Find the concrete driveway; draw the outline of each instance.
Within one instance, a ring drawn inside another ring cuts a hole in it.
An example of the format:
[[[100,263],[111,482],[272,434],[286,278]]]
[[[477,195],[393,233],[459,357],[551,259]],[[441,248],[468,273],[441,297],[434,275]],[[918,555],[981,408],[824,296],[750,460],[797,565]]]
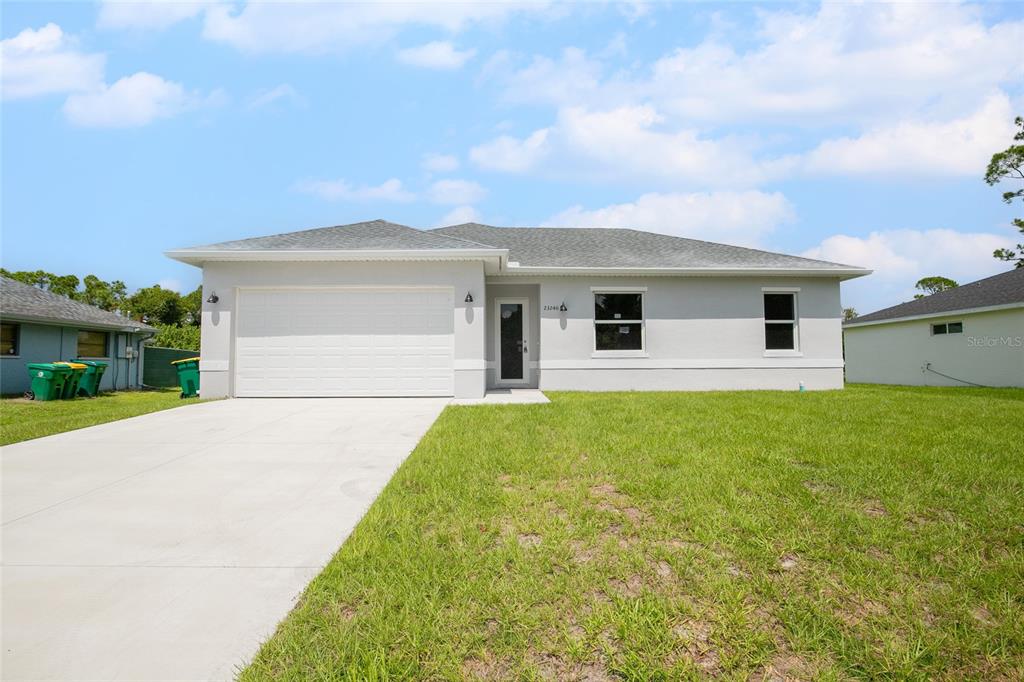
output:
[[[330,559],[397,468],[444,408],[447,399],[239,399],[188,406],[9,446],[2,451],[2,673],[4,679],[67,679],[196,680],[231,678],[293,606],[302,589]]]

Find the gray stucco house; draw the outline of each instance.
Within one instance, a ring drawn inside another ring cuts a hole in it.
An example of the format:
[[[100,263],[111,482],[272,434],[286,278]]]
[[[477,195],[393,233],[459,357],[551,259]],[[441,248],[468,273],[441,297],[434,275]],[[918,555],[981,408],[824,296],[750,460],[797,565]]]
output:
[[[174,250],[166,255],[203,269],[201,380],[203,397],[318,396],[429,396],[482,397],[487,390],[526,387],[556,390],[595,390],[833,389],[843,387],[840,281],[870,273],[862,268],[787,255],[627,229],[506,228],[467,223],[428,231],[379,220]]]
[[[1024,387],[1024,268],[1018,268],[997,275],[854,318],[844,324],[847,376],[848,381],[907,385]]]
[[[0,393],[7,395],[24,393],[31,385],[25,364],[79,358],[96,359],[108,362],[109,366],[101,381],[101,391],[141,387],[143,342],[157,332],[153,327],[107,311],[4,277],[0,279]]]

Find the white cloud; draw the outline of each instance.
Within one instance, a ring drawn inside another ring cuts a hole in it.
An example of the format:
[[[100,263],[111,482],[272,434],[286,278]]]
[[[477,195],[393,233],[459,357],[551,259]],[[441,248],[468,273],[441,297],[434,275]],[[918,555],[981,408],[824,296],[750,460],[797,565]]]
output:
[[[553,174],[569,177],[649,184],[653,181],[665,186],[676,187],[682,184],[704,187],[748,187],[784,176],[795,166],[796,159],[792,157],[761,159],[754,155],[759,145],[757,139],[727,136],[716,139],[705,137],[696,130],[675,128],[666,125],[666,120],[653,106],[643,105],[596,111],[578,107],[566,107],[561,110],[554,126],[539,130],[523,140],[505,135],[471,149],[470,156],[480,167],[501,171],[523,173],[535,170],[544,162]]]
[[[469,155],[472,161],[483,168],[509,172],[525,172],[535,167],[548,153],[547,140],[549,129],[539,129],[523,140],[505,134],[488,142],[471,148]]]
[[[568,227],[612,227],[633,228],[673,235],[744,245],[756,245],[779,225],[791,221],[794,216],[794,208],[781,193],[768,193],[750,190],[742,192],[680,193],[647,193],[633,202],[610,205],[602,208],[587,210],[577,205],[560,212],[545,221],[545,225]]]
[[[450,41],[435,41],[417,47],[402,49],[397,54],[398,61],[408,65],[441,70],[452,70],[460,68],[477,53],[475,49],[457,50]]]
[[[440,227],[480,221],[481,217],[478,211],[473,206],[458,206],[443,216],[436,226]]]
[[[946,174],[978,175],[987,164],[993,153],[1002,149],[1013,134],[1013,112],[1008,96],[1000,94],[989,97],[978,111],[966,117],[949,121],[927,122],[909,120],[874,128],[855,138],[844,138],[825,141],[809,154],[806,163],[808,171],[820,173],[849,174],[900,173],[918,176]]]
[[[289,84],[281,84],[273,88],[262,90],[254,94],[246,103],[246,108],[250,110],[255,110],[267,107],[277,102],[290,102],[298,106],[304,106],[306,102],[304,97],[300,94]]]
[[[423,156],[421,163],[422,168],[427,171],[439,173],[452,172],[459,168],[460,163],[457,156],[432,153]]]
[[[97,23],[100,28],[157,30],[166,28],[183,20],[197,16],[211,2],[176,0],[152,0],[147,2],[119,0],[105,0],[101,4]]]
[[[94,89],[102,84],[106,57],[101,54],[86,54],[75,49],[74,41],[66,35],[58,25],[50,23],[38,29],[26,29],[13,37],[0,41],[0,74],[2,78],[2,93],[4,99],[18,99],[50,94],[76,92]]]
[[[379,2],[344,3],[322,2],[293,3],[249,2],[240,8],[232,4],[218,4],[206,9],[203,34],[207,39],[228,44],[238,49],[250,52],[342,52],[354,46],[376,43],[393,38],[404,27],[417,26],[439,29],[454,33],[473,25],[490,22],[499,22],[516,13],[549,11],[546,2],[481,2],[477,3]]]
[[[534,56],[528,66],[518,70],[512,69],[512,57],[506,52],[498,52],[485,65],[485,78],[502,78],[500,96],[509,102],[532,102],[539,101],[570,105],[591,100],[595,94],[605,92],[606,88],[602,80],[602,64],[589,58],[582,49],[570,47],[563,50],[559,59],[555,60],[545,56]]]
[[[992,258],[992,251],[1008,244],[1013,236],[981,232],[969,233],[946,229],[874,231],[865,237],[833,235],[802,254],[807,257],[866,267],[874,270],[874,274],[843,284],[843,305],[854,307],[862,314],[912,299],[916,292],[914,285],[921,277],[937,275],[949,277],[963,284],[1006,270],[1008,265]]]
[[[334,180],[304,180],[295,184],[294,189],[300,192],[314,195],[329,201],[382,201],[403,203],[411,201],[416,198],[414,194],[404,189],[402,182],[397,179],[393,178],[375,186],[354,186],[342,179]]]
[[[475,203],[483,199],[487,193],[486,189],[477,183],[472,181],[456,179],[444,179],[433,183],[427,193],[428,198],[435,203],[452,205],[461,204],[470,204]]]
[[[757,12],[757,26],[717,27],[695,46],[675,49],[652,63],[619,67],[570,47],[557,60],[537,56],[516,71],[507,55],[495,73],[501,79],[502,94],[509,99],[604,109],[651,104],[663,114],[690,126],[748,121],[760,124],[801,121],[817,128],[827,125],[873,125],[926,112],[934,119],[961,117],[994,91],[1020,83],[1024,73],[1019,47],[1024,41],[1024,20],[1004,20],[986,26],[984,7],[974,4],[938,3],[823,3],[808,13],[788,8]]]
[[[199,106],[204,102],[196,93],[187,93],[181,84],[165,80],[159,76],[142,71],[120,79],[110,86],[104,85],[92,92],[70,95],[63,106],[65,116],[74,124],[85,127],[136,127],[145,125],[161,118],[167,118]]]

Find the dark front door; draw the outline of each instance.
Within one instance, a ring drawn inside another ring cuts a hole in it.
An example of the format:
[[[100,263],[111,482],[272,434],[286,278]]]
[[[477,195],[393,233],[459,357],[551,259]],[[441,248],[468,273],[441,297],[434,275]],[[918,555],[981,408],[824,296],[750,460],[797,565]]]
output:
[[[500,379],[504,381],[515,381],[524,379],[524,357],[526,350],[523,332],[524,325],[523,314],[523,305],[519,303],[501,303],[499,308],[500,350]]]

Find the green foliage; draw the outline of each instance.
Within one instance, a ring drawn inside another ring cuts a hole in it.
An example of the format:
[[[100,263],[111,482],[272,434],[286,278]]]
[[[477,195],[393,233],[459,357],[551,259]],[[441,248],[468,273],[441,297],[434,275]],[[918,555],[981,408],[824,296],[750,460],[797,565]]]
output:
[[[919,299],[938,292],[958,287],[960,285],[954,280],[941,276],[932,276],[922,278],[915,283],[915,287],[925,293],[915,295],[914,299]]]
[[[858,314],[855,308],[850,307],[848,308],[843,308],[842,313],[844,321],[848,321],[857,318]]]
[[[1017,181],[1024,181],[1024,145],[1012,145],[1004,151],[994,154],[986,170],[984,178],[989,185],[994,185],[1005,179]],[[993,256],[998,259],[1010,262],[1015,262],[1017,268],[1024,268],[1024,244],[1018,243],[1015,248],[1001,248],[994,251]],[[1024,199],[1024,188],[1004,192],[1001,197],[1005,203],[1010,204],[1016,199]],[[1024,116],[1015,118],[1015,125],[1020,129],[1014,136],[1014,141],[1019,142],[1024,141]],[[1019,231],[1024,235],[1024,219],[1017,218],[1012,221]]]
[[[188,294],[181,297],[182,317],[182,324],[185,325],[199,326],[201,322],[202,296],[202,287],[198,286],[195,290]]]
[[[76,294],[75,298],[84,303],[95,306],[108,311],[115,311],[124,309],[127,298],[127,289],[125,283],[119,280],[108,282],[104,281],[93,275],[88,275],[83,279],[84,290]]]
[[[0,274],[11,279],[63,296],[74,298],[79,284],[79,278],[74,275],[65,275],[61,276],[41,270],[33,271],[21,271],[13,272],[0,268]]]
[[[158,333],[147,344],[165,348],[171,348],[200,351],[200,327],[194,326],[157,325]]]
[[[182,320],[182,313],[181,296],[177,292],[156,285],[140,289],[128,298],[129,315],[134,319],[142,321],[148,324],[179,325]]]

